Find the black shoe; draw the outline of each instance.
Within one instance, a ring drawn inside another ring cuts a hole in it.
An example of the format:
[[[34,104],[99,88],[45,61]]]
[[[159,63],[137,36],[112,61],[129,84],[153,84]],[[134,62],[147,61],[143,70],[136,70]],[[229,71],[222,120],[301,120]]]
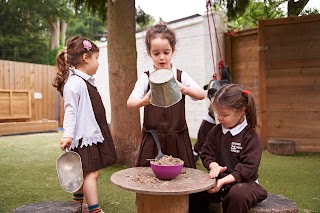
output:
[[[198,153],[195,151],[193,151],[193,153],[194,159],[196,164],[199,158],[199,153]]]

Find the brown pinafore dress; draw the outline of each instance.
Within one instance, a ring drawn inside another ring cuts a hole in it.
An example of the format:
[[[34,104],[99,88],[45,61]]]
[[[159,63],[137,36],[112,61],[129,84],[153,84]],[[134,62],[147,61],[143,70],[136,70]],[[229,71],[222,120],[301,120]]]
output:
[[[159,138],[162,152],[166,155],[170,155],[182,159],[185,167],[196,168],[196,165],[193,157],[191,141],[189,135],[188,129],[185,117],[185,95],[183,95],[181,100],[177,103],[172,106],[165,108],[154,106],[150,104],[144,107],[144,120],[142,132],[142,142],[140,147],[140,151],[137,162],[137,166],[150,166],[150,162],[145,159],[154,159],[158,152],[154,139],[151,134],[149,130],[155,130]],[[177,80],[181,83],[181,77],[182,71],[177,70]],[[149,72],[145,72],[146,73],[149,77]]]
[[[113,143],[113,139],[112,139],[110,130],[107,123],[105,109],[99,93],[98,94],[97,88],[85,80],[83,79],[86,83],[90,98],[95,117],[104,138],[103,143],[98,142],[97,144],[93,144],[86,147],[84,146],[80,149],[81,142],[81,138],[80,140],[79,147],[74,150],[80,155],[82,161],[83,171],[88,172],[98,171],[98,170],[112,165],[116,163],[117,159],[115,148]]]

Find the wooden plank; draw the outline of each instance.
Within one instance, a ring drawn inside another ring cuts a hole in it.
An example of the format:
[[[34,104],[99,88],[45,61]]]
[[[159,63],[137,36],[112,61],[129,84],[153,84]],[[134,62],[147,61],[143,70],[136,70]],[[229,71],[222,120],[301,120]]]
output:
[[[0,123],[0,135],[4,135],[21,134],[31,133],[50,132],[58,132],[58,122],[54,120],[50,120],[46,121],[40,121],[20,122]]]
[[[271,89],[272,88],[278,89],[280,87],[293,87],[300,86],[298,87],[307,86],[319,86],[320,84],[320,75],[316,76],[294,76],[290,75],[286,77],[285,76],[274,78],[269,77],[267,82],[266,87]]]
[[[232,63],[233,67],[232,71],[232,75],[234,75],[239,74],[249,76],[258,74],[259,62],[260,61],[256,60],[254,61],[245,61],[234,63]]]
[[[29,85],[31,86],[29,86],[31,94],[31,100],[32,116],[32,120],[36,120],[36,111],[34,95],[35,89],[34,91],[35,83],[35,69],[36,65],[34,64],[30,64],[29,77]]]
[[[21,63],[21,65],[19,71],[19,85],[18,89],[23,89],[27,88],[25,86],[25,69],[27,68],[28,64],[29,63]]]
[[[274,26],[270,26],[266,28],[266,43],[271,44],[276,44],[280,45],[284,43],[292,43],[299,42],[297,43],[308,41],[317,41],[320,36],[320,20],[316,22],[314,22],[294,23],[290,24]]]
[[[0,91],[0,118],[3,117],[8,117],[6,116],[10,115],[10,91]]]
[[[232,53],[232,59],[233,63],[247,61],[247,62],[252,61],[257,61],[258,59],[258,47],[256,46],[246,46],[248,47],[244,47]]]
[[[249,35],[236,37],[233,37],[232,42],[232,48],[238,50],[236,49],[241,49],[246,47],[248,46],[252,47],[256,47],[258,44],[258,34],[253,34]]]
[[[320,97],[319,98],[320,89],[320,85],[312,86],[307,86],[285,87],[273,87],[275,88],[269,87],[267,89],[268,93],[267,98],[268,102],[267,103],[267,110],[270,111],[319,111]]]
[[[45,118],[44,115],[44,103],[45,105],[44,99],[43,80],[43,67],[37,66],[38,68],[38,93],[39,91],[42,95],[42,98],[38,100],[39,112],[38,119],[36,120],[41,120]]]
[[[285,59],[295,59],[299,58],[301,59],[316,58],[320,59],[320,41],[318,40],[307,40],[309,41],[291,42],[284,43],[278,44],[265,44],[268,48],[266,52],[267,52],[267,57],[271,59],[271,60],[278,59],[276,60]]]
[[[43,75],[42,80],[42,89],[43,97],[42,101],[43,111],[42,119],[48,119],[48,109],[49,104],[47,104],[48,102],[48,95],[49,97],[48,91],[48,87],[50,84],[48,86],[48,66],[44,66],[42,70]]]
[[[320,123],[319,121],[309,120],[298,120],[293,118],[293,119],[282,120],[269,113],[268,114],[268,124],[267,122],[268,136],[271,137],[289,137],[287,136],[294,137],[301,137],[305,138],[312,137],[320,137],[319,133],[320,131]]]
[[[40,80],[39,73],[40,69],[39,71],[39,67],[37,64],[34,69],[35,69],[34,82],[33,81],[34,85],[34,93],[39,92],[40,92],[39,84]],[[34,119],[37,120],[41,120],[40,113],[41,115],[40,108],[40,100],[38,99],[34,99],[35,101],[34,112],[35,110],[35,115]]]
[[[14,66],[15,67],[14,71],[13,84],[13,88],[10,89],[14,90],[18,90],[20,85],[20,73],[19,75],[22,64],[21,62],[17,62],[19,63],[15,63]]]
[[[54,115],[53,107],[52,94],[52,82],[50,82],[51,78],[51,70],[49,66],[46,66],[46,79],[47,95],[47,99],[46,103],[47,107],[46,117],[51,120],[54,119],[56,118],[52,117],[52,115]]]
[[[320,67],[320,58],[318,57],[314,57],[310,58],[297,58],[293,59],[281,58],[273,58],[269,60],[268,61],[268,69],[272,69],[291,68],[310,67]]]
[[[267,128],[268,124],[266,115],[267,109],[267,104],[266,106],[267,101],[266,94],[266,55],[265,51],[258,51],[259,67],[259,116],[261,121],[260,132],[260,137],[264,148],[268,147],[267,146]],[[259,20],[258,37],[258,46],[260,47],[264,47],[265,45],[265,31],[266,25],[265,27],[266,22],[261,20],[260,22]]]
[[[301,67],[297,68],[290,68],[272,69],[268,69],[267,72],[268,79],[271,78],[278,78],[283,77],[281,78],[292,77],[298,77],[302,78],[309,77],[309,76],[316,77],[320,76],[319,67]]]
[[[15,84],[14,77],[15,79],[15,74],[16,64],[18,63],[12,62],[10,60],[9,65],[9,88],[10,90],[14,90],[15,88]]]
[[[0,60],[0,89],[4,89],[4,80],[5,82],[4,74],[5,70],[4,72],[4,61],[2,60]]]
[[[301,152],[320,152],[320,147],[319,145],[311,146],[307,146],[299,145],[300,144],[296,145],[296,151]]]
[[[10,89],[9,78],[10,80],[10,62],[8,61],[4,61],[4,80],[5,78],[4,83],[4,87],[1,89]]]

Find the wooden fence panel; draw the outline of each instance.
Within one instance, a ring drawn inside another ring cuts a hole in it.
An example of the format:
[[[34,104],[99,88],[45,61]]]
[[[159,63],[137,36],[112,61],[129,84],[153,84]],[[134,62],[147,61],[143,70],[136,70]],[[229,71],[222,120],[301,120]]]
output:
[[[58,99],[62,99],[56,89],[52,86],[52,82],[55,76],[55,69],[53,66],[9,61],[4,60],[0,60],[0,90],[20,91],[19,90],[29,91],[31,99],[30,107],[31,105],[30,119],[31,121],[46,120],[55,120],[58,118],[60,127],[62,124],[62,117],[59,112],[60,108]],[[19,105],[16,105],[19,109],[21,111],[23,104]],[[0,118],[0,122],[7,122],[5,121]],[[63,102],[60,100],[61,104]]]
[[[320,44],[319,40],[320,32],[320,15],[314,16],[295,17],[288,19],[281,19],[261,21],[264,31],[264,44],[267,49],[265,52],[265,70],[266,92],[267,132],[267,139],[286,139],[290,138],[296,142],[296,151],[320,151],[320,143],[318,142],[320,138],[320,110],[319,106],[320,102]]]

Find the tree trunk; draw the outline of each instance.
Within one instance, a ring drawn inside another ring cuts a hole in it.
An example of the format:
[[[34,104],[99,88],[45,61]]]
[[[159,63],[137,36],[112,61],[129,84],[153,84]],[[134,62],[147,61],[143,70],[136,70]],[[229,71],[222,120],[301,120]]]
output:
[[[298,16],[304,8],[308,2],[310,0],[301,0],[297,1],[293,0],[288,0],[288,17],[291,16]]]
[[[118,157],[118,163],[130,166],[135,165],[138,153],[141,136],[141,130],[139,110],[128,110],[126,103],[137,79],[137,56],[136,49],[135,26],[135,0],[109,0],[108,3],[107,17],[108,23],[108,33],[107,37],[108,45],[109,82],[110,90],[111,112],[111,131]]]
[[[61,40],[61,45],[64,46],[65,46],[66,38],[66,32],[68,24],[66,21],[62,20],[61,19],[60,24]]]
[[[49,17],[48,19],[49,27],[50,25],[51,39],[51,49],[55,49],[55,48],[59,47],[59,38],[60,28],[60,24],[59,19],[53,19]]]

